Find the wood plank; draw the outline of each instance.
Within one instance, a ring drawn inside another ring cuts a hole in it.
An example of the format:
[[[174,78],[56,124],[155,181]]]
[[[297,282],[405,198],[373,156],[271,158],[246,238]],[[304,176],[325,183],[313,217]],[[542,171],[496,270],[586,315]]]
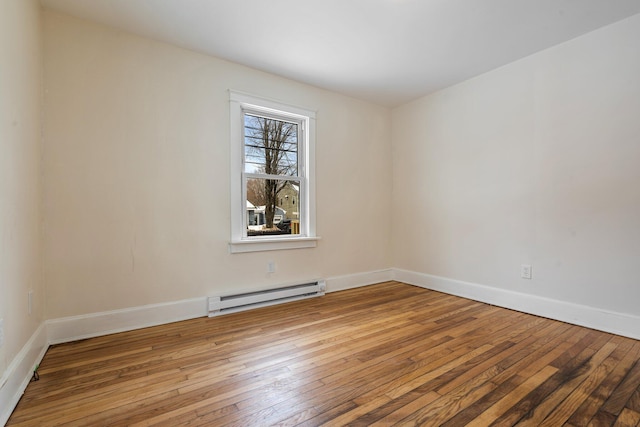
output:
[[[546,366],[530,377],[514,390],[508,394],[485,411],[479,416],[466,425],[469,427],[480,426],[485,426],[491,424],[499,417],[511,408],[513,404],[517,402],[557,372],[557,368],[550,366]]]
[[[461,411],[498,387],[492,380],[498,374],[517,360],[510,357],[516,354],[520,353],[522,349],[529,349],[536,337],[531,336],[527,339],[522,340],[519,344],[497,354],[473,368],[457,374],[453,380],[437,390],[442,397],[427,407],[417,411],[403,419],[405,423],[410,421],[419,424],[441,425]]]
[[[437,425],[455,427],[463,425],[546,425],[633,425],[640,421],[640,342],[396,282],[385,283],[329,294],[323,297],[212,318],[203,318],[52,346],[41,363],[39,382],[30,383],[7,426],[75,426],[98,425],[123,426],[298,425],[302,426]]]
[[[636,427],[640,422],[640,413],[627,408],[624,408],[616,420],[614,427]]]
[[[497,388],[471,405],[443,424],[447,426],[455,426],[466,425],[499,400],[511,392],[529,377],[549,364],[582,338],[587,332],[586,330],[574,331],[571,326],[560,334],[539,340],[543,344],[537,348],[533,346],[533,351],[511,365],[507,365],[505,369],[491,379]]]
[[[630,369],[625,377],[608,399],[602,407],[602,410],[610,413],[614,415],[619,415],[622,410],[625,406],[627,402],[633,395],[636,391],[640,382],[640,360],[636,360],[633,367]]]
[[[591,419],[601,407],[622,379],[622,373],[628,371],[639,355],[640,343],[635,343],[628,340],[617,337],[620,341],[619,350],[614,353],[610,359],[616,365],[613,369],[607,376],[589,396],[585,398],[581,405],[568,420],[568,424],[579,425],[588,425]]]

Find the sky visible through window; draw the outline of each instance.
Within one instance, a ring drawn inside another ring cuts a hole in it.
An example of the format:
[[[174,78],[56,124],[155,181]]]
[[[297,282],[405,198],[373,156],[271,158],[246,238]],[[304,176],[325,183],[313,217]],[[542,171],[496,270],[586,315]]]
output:
[[[298,176],[298,124],[290,122],[249,114],[245,114],[244,119],[245,163],[245,172],[262,174],[292,176]]]

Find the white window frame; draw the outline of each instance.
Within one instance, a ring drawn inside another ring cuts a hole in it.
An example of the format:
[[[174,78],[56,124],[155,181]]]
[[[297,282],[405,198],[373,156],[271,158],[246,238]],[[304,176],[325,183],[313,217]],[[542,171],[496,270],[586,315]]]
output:
[[[231,239],[229,247],[231,253],[308,248],[316,247],[319,237],[316,236],[315,175],[315,112],[302,108],[236,91],[229,91],[230,113],[230,176],[231,226]],[[302,124],[299,152],[299,164],[300,192],[299,196],[300,234],[294,235],[264,236],[247,236],[246,192],[244,164],[244,111],[248,113],[260,113],[296,121]]]

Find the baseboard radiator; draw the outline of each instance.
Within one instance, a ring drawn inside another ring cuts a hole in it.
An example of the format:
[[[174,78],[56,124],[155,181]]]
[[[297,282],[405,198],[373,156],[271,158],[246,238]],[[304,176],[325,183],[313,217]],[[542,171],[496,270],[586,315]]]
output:
[[[268,289],[252,292],[241,293],[218,296],[212,296],[208,298],[208,316],[211,317],[232,313],[298,300],[316,297],[324,295],[326,287],[325,281],[321,280],[313,282]]]

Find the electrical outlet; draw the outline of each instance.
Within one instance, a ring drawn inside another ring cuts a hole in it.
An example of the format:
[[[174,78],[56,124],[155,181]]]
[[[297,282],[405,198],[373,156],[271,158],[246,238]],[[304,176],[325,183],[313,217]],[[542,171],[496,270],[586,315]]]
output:
[[[521,278],[526,279],[532,279],[532,266],[523,264],[522,266],[521,264]]]
[[[2,347],[4,343],[4,334],[3,323],[3,319],[0,319],[0,347]]]
[[[274,261],[268,261],[267,266],[267,273],[275,273],[276,269],[276,265]]]

